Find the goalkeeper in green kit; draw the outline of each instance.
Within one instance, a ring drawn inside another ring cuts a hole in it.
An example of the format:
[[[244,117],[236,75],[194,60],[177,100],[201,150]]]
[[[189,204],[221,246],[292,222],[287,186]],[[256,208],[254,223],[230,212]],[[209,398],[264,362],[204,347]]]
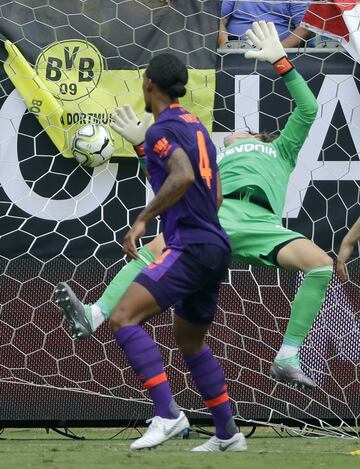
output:
[[[277,380],[297,387],[312,388],[316,383],[302,371],[299,361],[299,350],[324,300],[327,287],[332,275],[333,267],[332,259],[321,249],[301,234],[282,227],[282,214],[289,177],[296,164],[298,154],[317,115],[317,101],[304,80],[288,59],[272,23],[259,22],[253,24],[253,30],[246,33],[256,47],[245,54],[246,58],[270,62],[283,78],[290,94],[297,106],[278,137],[263,133],[235,132],[224,139],[225,149],[220,155],[219,171],[222,184],[223,202],[219,211],[219,219],[230,240],[234,259],[253,265],[304,271],[304,279],[296,294],[282,345],[271,366],[270,375]],[[86,306],[80,302],[66,283],[59,284],[56,290],[57,300],[65,316],[69,319],[73,338],[85,338],[90,336],[103,321],[109,318],[113,309],[128,286],[147,264],[157,261],[164,247],[164,238],[160,235],[138,251],[138,257],[125,266],[114,278],[96,304]],[[148,115],[140,124],[130,106],[117,109],[111,127],[134,145],[139,157],[143,156],[142,145],[149,121]]]

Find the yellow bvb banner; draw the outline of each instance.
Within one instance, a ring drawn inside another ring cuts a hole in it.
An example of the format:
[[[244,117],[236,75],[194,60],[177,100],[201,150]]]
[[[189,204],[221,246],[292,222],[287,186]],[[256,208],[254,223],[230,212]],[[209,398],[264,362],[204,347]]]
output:
[[[9,41],[4,44],[9,55],[4,65],[5,71],[30,110],[35,114],[44,129],[61,154],[66,157],[72,157],[69,145],[73,133],[82,125],[92,122],[102,123],[108,128],[110,116],[116,106],[127,104],[132,105],[140,120],[144,110],[142,91],[142,80],[143,70],[106,70],[103,58],[94,45],[82,40],[66,40],[49,45],[36,59],[35,69],[31,67],[16,46]],[[188,111],[198,116],[211,133],[215,86],[215,69],[200,70],[190,69],[187,93],[180,101]],[[113,156],[134,156],[133,147],[112,131],[115,141],[115,151]]]

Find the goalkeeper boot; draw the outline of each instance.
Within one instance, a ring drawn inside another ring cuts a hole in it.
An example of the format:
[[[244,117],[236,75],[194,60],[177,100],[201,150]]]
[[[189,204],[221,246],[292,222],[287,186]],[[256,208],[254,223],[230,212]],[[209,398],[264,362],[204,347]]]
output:
[[[211,437],[208,441],[203,444],[192,449],[192,451],[199,452],[226,452],[224,451],[234,452],[247,451],[247,443],[245,438],[242,433],[235,433],[232,438],[224,440],[219,438],[216,436]]]
[[[297,354],[291,357],[282,359],[275,359],[271,367],[270,372],[270,376],[276,380],[280,382],[288,384],[293,386],[296,388],[307,389],[311,389],[316,387],[316,383],[310,378],[305,375],[300,366],[299,355]]]
[[[150,424],[143,436],[131,444],[130,448],[138,450],[146,448],[153,448],[163,443],[172,437],[180,433],[184,430],[189,428],[190,424],[185,414],[181,411],[177,419],[167,419],[157,416],[156,416],[146,422],[150,422]]]
[[[82,339],[89,338],[92,334],[92,329],[90,323],[85,314],[85,307],[78,299],[75,294],[67,283],[63,282],[58,284],[55,290],[56,302],[60,308],[63,314],[69,322],[70,326],[70,332],[73,339]]]

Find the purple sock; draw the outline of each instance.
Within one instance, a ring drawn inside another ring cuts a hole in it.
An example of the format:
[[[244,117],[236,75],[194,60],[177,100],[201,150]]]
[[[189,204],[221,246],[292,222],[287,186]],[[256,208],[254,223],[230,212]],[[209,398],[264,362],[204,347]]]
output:
[[[148,390],[155,406],[155,415],[163,418],[172,419],[177,418],[179,414],[179,410],[175,402],[168,383],[166,374],[165,374],[160,353],[154,342],[148,334],[138,325],[130,325],[122,328],[114,333],[117,343],[124,351],[130,364],[135,372]]]
[[[213,355],[209,347],[205,346],[201,352],[189,357],[183,357],[192,375],[194,381],[212,415],[216,430],[216,436],[221,439],[229,439],[238,431],[234,421],[229,399],[226,389],[225,377],[224,372],[218,360]]]

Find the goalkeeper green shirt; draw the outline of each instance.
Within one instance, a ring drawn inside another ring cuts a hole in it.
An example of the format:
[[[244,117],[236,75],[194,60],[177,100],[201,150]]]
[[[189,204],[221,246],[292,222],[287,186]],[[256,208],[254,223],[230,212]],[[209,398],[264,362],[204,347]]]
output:
[[[281,218],[285,201],[287,187],[290,175],[296,164],[298,154],[308,134],[309,130],[317,115],[317,101],[304,79],[297,71],[294,69],[284,76],[284,80],[291,96],[295,100],[296,106],[279,136],[272,143],[264,143],[253,137],[240,139],[226,148],[219,156],[219,168],[223,195],[240,192],[249,192],[269,202],[275,214]]]

